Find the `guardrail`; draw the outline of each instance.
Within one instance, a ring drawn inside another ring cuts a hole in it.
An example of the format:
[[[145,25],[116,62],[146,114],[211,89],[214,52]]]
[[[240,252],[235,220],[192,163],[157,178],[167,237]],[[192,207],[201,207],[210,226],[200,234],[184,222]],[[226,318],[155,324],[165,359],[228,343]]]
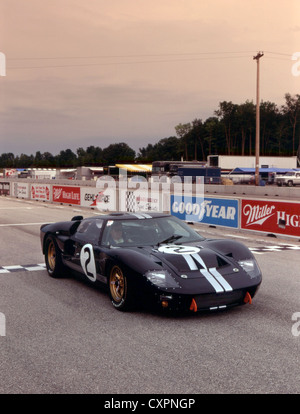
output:
[[[182,190],[179,184],[128,183],[112,181],[103,181],[101,187],[94,181],[56,180],[0,179],[0,195],[7,195],[24,199],[78,206],[105,211],[126,211],[131,212],[160,211],[174,215],[183,220],[214,226],[218,226],[278,235],[283,235],[300,238],[300,188],[285,188],[272,186],[260,187],[245,185],[246,186],[207,185],[203,186],[191,185],[188,192]]]

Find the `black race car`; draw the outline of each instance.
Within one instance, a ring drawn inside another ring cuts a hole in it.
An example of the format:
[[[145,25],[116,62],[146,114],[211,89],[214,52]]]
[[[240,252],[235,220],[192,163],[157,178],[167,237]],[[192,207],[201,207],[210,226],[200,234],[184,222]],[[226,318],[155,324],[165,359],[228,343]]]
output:
[[[69,269],[79,272],[94,283],[100,282],[108,287],[113,306],[122,311],[131,309],[140,302],[149,298],[163,308],[189,310],[193,311],[222,309],[251,302],[261,284],[262,276],[257,263],[250,250],[239,242],[228,240],[205,239],[184,222],[171,215],[155,213],[111,213],[113,214],[84,218],[78,215],[70,221],[41,225],[41,243],[48,273],[53,277],[61,277]]]

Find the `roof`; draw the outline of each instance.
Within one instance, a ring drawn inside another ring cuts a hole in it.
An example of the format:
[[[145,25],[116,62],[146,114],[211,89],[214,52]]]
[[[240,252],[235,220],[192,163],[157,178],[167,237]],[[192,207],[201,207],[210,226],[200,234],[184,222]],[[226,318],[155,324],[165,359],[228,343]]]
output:
[[[161,217],[166,217],[171,215],[169,214],[153,212],[135,212],[137,213],[131,212],[114,212],[116,213],[112,213],[104,215],[98,215],[86,218],[86,219],[90,220],[93,219],[112,220],[122,220],[149,219]]]
[[[288,168],[279,168],[273,167],[271,168],[259,168],[259,172],[262,173],[282,173],[295,171],[298,169]],[[229,173],[232,174],[239,174],[243,173],[247,174],[255,173],[257,169],[253,168],[235,168],[234,170]]]

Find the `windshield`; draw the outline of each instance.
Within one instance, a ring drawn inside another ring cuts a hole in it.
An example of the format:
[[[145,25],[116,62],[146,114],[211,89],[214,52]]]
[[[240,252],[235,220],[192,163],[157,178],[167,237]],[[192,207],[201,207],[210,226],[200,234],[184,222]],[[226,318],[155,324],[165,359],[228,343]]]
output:
[[[106,225],[102,240],[102,245],[119,247],[140,246],[150,246],[162,244],[178,244],[201,241],[201,240],[205,239],[193,230],[184,222],[172,216],[167,216],[167,217],[133,220],[109,220]]]

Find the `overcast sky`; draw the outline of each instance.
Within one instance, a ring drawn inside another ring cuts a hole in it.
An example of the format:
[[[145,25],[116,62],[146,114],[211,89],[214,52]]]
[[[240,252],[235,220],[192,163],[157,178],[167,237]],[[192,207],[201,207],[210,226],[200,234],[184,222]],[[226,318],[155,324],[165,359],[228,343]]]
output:
[[[256,62],[252,57],[262,50],[265,54],[260,60],[261,99],[283,105],[285,93],[300,94],[300,76],[294,76],[292,55],[300,50],[300,0],[24,0],[0,0],[0,52],[6,55],[6,76],[0,77],[0,153],[7,152],[33,154],[37,151],[48,151],[55,155],[67,148],[74,150],[94,145],[105,149],[110,143],[125,142],[135,150],[166,137],[177,135],[174,127],[180,123],[192,122],[196,117],[204,120],[213,115],[221,101],[226,100],[239,104],[249,100],[256,101]]]

